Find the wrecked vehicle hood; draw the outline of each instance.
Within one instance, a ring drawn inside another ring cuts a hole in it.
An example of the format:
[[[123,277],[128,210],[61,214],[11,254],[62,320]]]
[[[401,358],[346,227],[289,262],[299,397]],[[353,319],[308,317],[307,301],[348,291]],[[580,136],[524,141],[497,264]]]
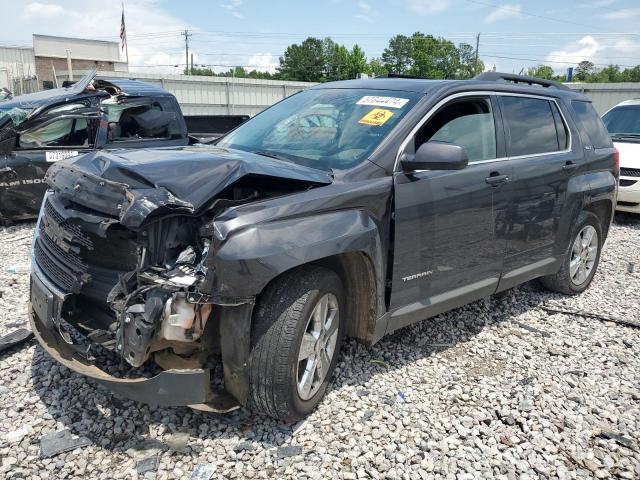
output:
[[[300,190],[332,183],[332,175],[327,172],[242,151],[221,148],[213,146],[191,146],[174,148],[91,152],[82,156],[58,162],[49,169],[46,178],[48,184],[59,191],[61,195],[77,203],[118,218],[123,225],[133,229],[140,227],[147,218],[167,211],[192,214],[204,209],[224,190],[240,180],[252,177],[272,178],[274,184],[288,182],[296,185]]]

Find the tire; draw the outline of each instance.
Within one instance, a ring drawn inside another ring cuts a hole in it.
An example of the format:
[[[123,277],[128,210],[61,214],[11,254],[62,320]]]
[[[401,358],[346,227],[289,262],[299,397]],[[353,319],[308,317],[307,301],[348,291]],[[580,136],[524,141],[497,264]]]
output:
[[[253,319],[252,348],[248,364],[249,384],[246,406],[250,409],[284,421],[295,421],[307,416],[321,401],[336,365],[344,333],[345,309],[344,291],[340,278],[330,270],[315,266],[304,266],[283,275],[266,288],[257,305]],[[319,328],[321,316],[327,319],[325,325],[337,325],[327,335],[327,330]],[[314,369],[314,358],[323,358],[323,362],[316,361],[316,367],[320,365],[320,370]],[[324,315],[321,306],[326,304]]]
[[[542,285],[549,290],[569,295],[575,295],[580,293],[588,288],[598,267],[602,247],[604,240],[601,223],[598,217],[593,213],[586,211],[582,211],[579,215],[576,223],[573,229],[571,239],[560,270],[554,275],[546,276],[541,278]],[[581,262],[577,262],[579,248],[574,249],[578,240],[578,236],[582,234],[582,243],[586,242],[586,236],[587,232],[594,232],[597,237],[590,245],[590,249],[592,247],[598,248],[593,256],[590,255],[591,249],[585,254],[581,251],[589,260],[586,258]],[[576,274],[575,267],[572,271],[572,260],[578,263],[586,265],[583,274]],[[590,264],[590,268],[586,269]]]

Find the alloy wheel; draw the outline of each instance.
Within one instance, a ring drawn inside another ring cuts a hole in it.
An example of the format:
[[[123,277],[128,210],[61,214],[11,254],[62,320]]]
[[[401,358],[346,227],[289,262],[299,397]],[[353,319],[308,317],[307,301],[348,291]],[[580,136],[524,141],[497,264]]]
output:
[[[327,293],[318,300],[311,313],[300,345],[297,366],[297,392],[302,400],[309,400],[315,395],[322,385],[326,377],[335,354],[339,327],[339,311],[337,297],[331,293]]]
[[[580,285],[585,282],[593,270],[596,261],[599,245],[597,230],[591,225],[586,225],[579,233],[576,237],[572,246],[571,255],[569,266],[569,271],[572,282],[576,285]]]

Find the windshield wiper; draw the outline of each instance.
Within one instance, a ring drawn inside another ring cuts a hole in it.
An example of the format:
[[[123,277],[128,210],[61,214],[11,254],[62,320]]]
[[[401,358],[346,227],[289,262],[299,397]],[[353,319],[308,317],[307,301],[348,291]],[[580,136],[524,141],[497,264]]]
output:
[[[612,138],[629,138],[640,139],[640,133],[619,133],[621,134],[613,133],[615,134],[611,134]]]
[[[274,152],[261,150],[254,150],[256,151],[252,151],[252,153],[270,158],[287,161],[291,160],[284,156]]]

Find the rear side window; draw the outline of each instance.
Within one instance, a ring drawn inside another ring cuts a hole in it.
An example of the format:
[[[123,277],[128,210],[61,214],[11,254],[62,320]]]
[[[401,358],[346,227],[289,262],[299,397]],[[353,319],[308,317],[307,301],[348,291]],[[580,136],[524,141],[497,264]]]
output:
[[[553,113],[550,101],[542,99],[513,96],[503,96],[502,101],[507,134],[507,143],[509,156],[522,156],[555,152],[564,149],[564,145],[560,146]]]
[[[578,119],[579,123],[586,132],[593,147],[596,148],[607,148],[612,146],[612,142],[604,126],[597,113],[590,102],[573,100],[571,103],[573,109]]]

